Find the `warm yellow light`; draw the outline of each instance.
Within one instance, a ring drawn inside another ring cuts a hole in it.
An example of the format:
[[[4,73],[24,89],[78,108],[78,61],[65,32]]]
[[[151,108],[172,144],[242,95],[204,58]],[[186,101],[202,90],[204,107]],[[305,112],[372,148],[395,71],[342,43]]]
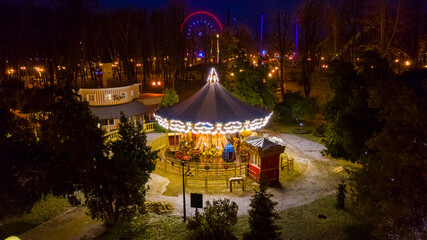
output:
[[[399,59],[395,59],[396,64],[398,61],[399,63]]]
[[[273,73],[276,71],[273,69],[272,72]]]
[[[218,37],[216,38],[219,38],[219,34],[215,35]]]
[[[118,63],[119,62],[115,62],[116,66]]]
[[[272,74],[270,73],[267,75],[270,77],[272,77]]]
[[[276,71],[278,68],[279,67],[275,67]]]
[[[159,80],[157,83],[160,87],[161,83]]]
[[[241,72],[243,72],[243,69],[238,70]]]
[[[324,57],[321,57],[321,60],[324,60]]]
[[[231,76],[234,76],[234,73],[230,73]]]
[[[410,61],[406,61],[405,64],[407,66],[408,66],[412,63]]]
[[[253,61],[253,64],[256,64],[256,61]]]
[[[152,84],[154,87],[156,84],[156,82],[153,81]]]

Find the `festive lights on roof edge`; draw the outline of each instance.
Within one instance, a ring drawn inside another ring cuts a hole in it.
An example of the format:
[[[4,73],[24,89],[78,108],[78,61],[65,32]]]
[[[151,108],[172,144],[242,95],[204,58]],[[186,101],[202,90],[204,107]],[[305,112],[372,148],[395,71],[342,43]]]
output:
[[[233,121],[225,123],[219,122],[215,123],[205,122],[199,122],[195,123],[189,122],[183,122],[179,120],[175,120],[173,119],[169,120],[158,115],[154,113],[154,116],[159,125],[167,129],[174,131],[187,133],[192,132],[196,134],[200,133],[203,134],[215,134],[219,133],[221,134],[234,133],[241,132],[245,130],[249,131],[259,129],[265,126],[268,122],[273,113],[272,111],[269,115],[263,118],[258,118],[251,120],[245,120],[244,122],[238,121]],[[219,83],[219,79],[216,70],[212,67],[207,79],[207,83]]]
[[[155,119],[156,119],[160,126],[173,131],[188,133],[188,132],[192,132],[196,134],[200,133],[203,134],[215,134],[219,133],[222,134],[242,132],[242,131],[247,130],[247,131],[260,129],[265,126],[268,122],[273,113],[272,111],[269,115],[264,118],[260,118],[252,120],[253,121],[247,120],[245,122],[235,121],[224,123],[217,123],[213,124],[208,122],[198,122],[194,124],[191,122],[187,122],[185,123],[179,120],[168,120],[158,115],[154,114]]]

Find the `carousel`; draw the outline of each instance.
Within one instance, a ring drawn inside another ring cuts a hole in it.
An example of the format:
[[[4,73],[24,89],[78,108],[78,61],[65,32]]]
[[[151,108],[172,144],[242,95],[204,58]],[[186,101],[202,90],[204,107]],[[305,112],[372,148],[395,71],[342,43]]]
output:
[[[208,76],[207,83],[195,94],[183,102],[172,107],[160,110],[154,114],[155,118],[159,125],[173,132],[169,137],[169,141],[170,149],[176,159],[191,162],[211,163],[228,162],[245,162],[247,159],[247,150],[243,149],[241,142],[253,133],[252,132],[265,126],[271,117],[272,112],[246,104],[235,97],[221,85],[216,70],[212,68]]]

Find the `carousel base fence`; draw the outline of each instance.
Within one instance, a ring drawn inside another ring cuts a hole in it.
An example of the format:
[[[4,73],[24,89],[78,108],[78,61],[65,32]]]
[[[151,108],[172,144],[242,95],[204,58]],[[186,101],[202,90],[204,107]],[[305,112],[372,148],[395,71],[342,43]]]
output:
[[[186,175],[186,185],[195,185],[200,186],[204,185],[205,190],[216,187],[229,188],[230,184],[230,179],[240,177],[246,181],[246,177],[248,172],[247,163],[209,163],[185,161],[180,160],[166,156],[165,152],[169,145],[168,134],[164,134],[150,141],[151,150],[159,150],[158,159],[156,168],[164,172],[169,173],[178,174],[178,175],[182,174],[182,169],[184,166],[184,171]]]

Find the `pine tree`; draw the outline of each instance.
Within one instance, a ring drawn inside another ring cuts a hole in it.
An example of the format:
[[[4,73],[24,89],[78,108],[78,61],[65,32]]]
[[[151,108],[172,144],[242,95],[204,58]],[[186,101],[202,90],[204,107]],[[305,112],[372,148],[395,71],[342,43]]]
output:
[[[258,239],[279,239],[278,233],[279,227],[274,221],[280,218],[274,209],[277,204],[271,200],[272,194],[267,193],[267,185],[261,181],[260,185],[259,190],[255,190],[255,193],[251,200],[250,207],[252,208],[248,211],[249,215],[249,220],[250,232],[246,233],[244,237],[245,240]]]

